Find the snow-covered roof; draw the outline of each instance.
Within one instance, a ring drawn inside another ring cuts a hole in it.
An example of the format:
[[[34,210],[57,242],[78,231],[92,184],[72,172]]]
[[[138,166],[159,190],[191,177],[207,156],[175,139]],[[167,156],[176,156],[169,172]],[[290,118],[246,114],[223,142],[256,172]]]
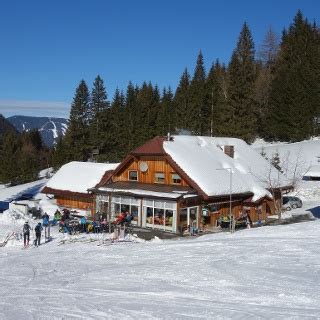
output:
[[[108,171],[113,170],[120,164],[116,163],[103,163],[81,162],[73,161],[62,166],[52,178],[48,182],[46,185],[47,188],[62,190],[80,193],[87,193],[87,190],[96,186],[100,182],[104,175]]]
[[[272,159],[277,152],[279,154],[280,162],[280,166],[286,175],[293,177],[293,175],[316,177],[320,176],[320,140],[307,140],[303,141],[294,143],[278,143],[268,144],[259,142],[255,143],[253,147],[260,153],[263,151],[269,159]]]
[[[209,196],[225,195],[230,193],[230,178],[232,179],[231,185],[232,193],[239,193],[254,192],[253,202],[265,196],[271,197],[271,194],[265,189],[271,187],[280,187],[289,186],[290,182],[276,169],[255,150],[241,139],[194,136],[174,136],[172,141],[163,141],[163,147],[166,152],[191,179]],[[234,159],[224,153],[224,146],[234,146]],[[232,175],[230,176],[230,171],[232,171]]]

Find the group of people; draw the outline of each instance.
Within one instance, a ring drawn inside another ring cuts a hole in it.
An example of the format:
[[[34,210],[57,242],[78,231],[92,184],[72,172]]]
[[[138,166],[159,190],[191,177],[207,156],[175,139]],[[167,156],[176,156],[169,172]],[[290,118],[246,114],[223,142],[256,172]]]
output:
[[[39,246],[41,242],[41,236],[43,229],[45,232],[45,239],[48,239],[50,236],[50,225],[55,225],[59,224],[60,228],[59,231],[66,232],[72,235],[72,231],[78,231],[86,233],[92,232],[97,233],[103,232],[107,232],[109,223],[106,218],[101,215],[97,216],[97,218],[92,221],[88,220],[85,216],[81,217],[80,220],[76,219],[72,219],[71,212],[67,209],[63,209],[62,213],[57,209],[51,222],[49,216],[46,212],[42,217],[42,223],[40,222],[34,227],[35,235],[34,245]],[[122,212],[112,224],[114,226],[129,226],[134,218],[134,214],[127,212]],[[23,227],[23,231],[24,245],[25,247],[29,245],[30,237],[30,233],[32,229],[28,221],[26,221]]]
[[[132,212],[131,214],[128,212],[122,212],[117,218],[114,223],[117,225],[131,224],[131,223],[134,218],[134,216]]]
[[[49,214],[45,213],[42,217],[42,223],[38,222],[34,229],[35,233],[35,237],[34,244],[35,246],[39,246],[41,243],[41,234],[44,228],[45,232],[45,239],[48,239],[50,236],[50,220]],[[30,240],[30,233],[32,229],[28,221],[26,221],[23,226],[23,233],[24,245],[26,248],[29,244]]]
[[[30,238],[30,232],[32,229],[28,221],[26,221],[23,227],[24,246],[26,247],[29,246]],[[35,237],[34,244],[35,246],[39,246],[41,242],[41,233],[43,229],[41,222],[39,222],[35,227],[34,229],[35,233]]]

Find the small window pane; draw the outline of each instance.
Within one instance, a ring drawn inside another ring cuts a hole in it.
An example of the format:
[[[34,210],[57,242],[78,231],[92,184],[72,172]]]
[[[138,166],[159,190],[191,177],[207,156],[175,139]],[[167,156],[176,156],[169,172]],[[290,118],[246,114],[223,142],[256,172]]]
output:
[[[137,171],[129,171],[129,180],[132,181],[137,181],[138,179]]]
[[[131,208],[131,212],[129,213],[133,214],[133,220],[137,222],[138,222],[138,206],[133,206],[132,204]]]
[[[144,202],[145,206],[148,206],[153,207],[153,200],[145,200]]]
[[[173,174],[171,175],[172,181],[172,183],[176,184],[180,184],[181,182],[181,177],[177,174]]]
[[[164,208],[164,202],[160,201],[155,201],[154,203],[154,207],[159,208]]]
[[[173,221],[173,211],[171,210],[166,210],[165,213],[165,225],[168,226],[172,227]]]
[[[149,207],[147,207],[146,214],[147,212],[146,216],[147,214],[146,222],[149,224],[153,224],[153,208]]]
[[[131,198],[131,204],[134,205],[139,205],[139,200],[134,198]]]
[[[154,211],[154,224],[157,225],[163,225],[164,223],[164,211],[163,209],[155,208]]]
[[[162,172],[156,172],[155,175],[155,182],[158,183],[164,183],[165,181],[165,174]]]
[[[170,209],[175,209],[176,207],[176,202],[165,202],[165,208]]]
[[[118,196],[114,196],[114,198],[113,196],[111,201],[116,203],[120,203],[121,202],[120,199],[122,199]]]
[[[121,214],[120,213],[120,204],[116,203],[114,205],[114,213],[117,215]]]
[[[124,204],[129,205],[130,203],[130,198],[126,197],[121,197],[121,204]]]
[[[130,208],[130,206],[129,205],[121,204],[121,212],[125,212],[123,213],[129,212]]]

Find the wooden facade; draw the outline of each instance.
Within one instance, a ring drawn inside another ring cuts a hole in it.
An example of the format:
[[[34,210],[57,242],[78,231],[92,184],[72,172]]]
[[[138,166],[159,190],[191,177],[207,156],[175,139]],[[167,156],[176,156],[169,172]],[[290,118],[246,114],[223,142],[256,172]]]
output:
[[[167,160],[162,157],[142,157],[138,159],[137,158],[133,159],[131,163],[122,171],[111,179],[115,182],[120,181],[130,181],[129,177],[130,171],[137,171],[137,182],[143,183],[154,184],[154,183],[161,184],[170,185],[189,186],[185,180],[181,178],[181,183],[175,183],[172,178],[174,174],[178,174],[176,172],[167,161]],[[156,173],[164,173],[164,180],[160,182],[156,180]],[[144,171],[141,170],[141,165],[148,169]]]
[[[93,198],[83,198],[75,196],[74,197],[62,196],[57,196],[59,197],[55,197],[57,205],[63,207],[74,209],[86,210],[89,211],[90,209],[91,214],[94,214],[95,210],[95,202]]]

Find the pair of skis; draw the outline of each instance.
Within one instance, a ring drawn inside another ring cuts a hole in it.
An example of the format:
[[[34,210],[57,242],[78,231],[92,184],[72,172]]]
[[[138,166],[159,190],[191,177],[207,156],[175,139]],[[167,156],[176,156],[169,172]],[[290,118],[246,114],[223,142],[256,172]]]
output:
[[[2,242],[0,242],[0,247],[4,247],[8,242],[15,234],[15,232],[12,232],[7,234]]]

